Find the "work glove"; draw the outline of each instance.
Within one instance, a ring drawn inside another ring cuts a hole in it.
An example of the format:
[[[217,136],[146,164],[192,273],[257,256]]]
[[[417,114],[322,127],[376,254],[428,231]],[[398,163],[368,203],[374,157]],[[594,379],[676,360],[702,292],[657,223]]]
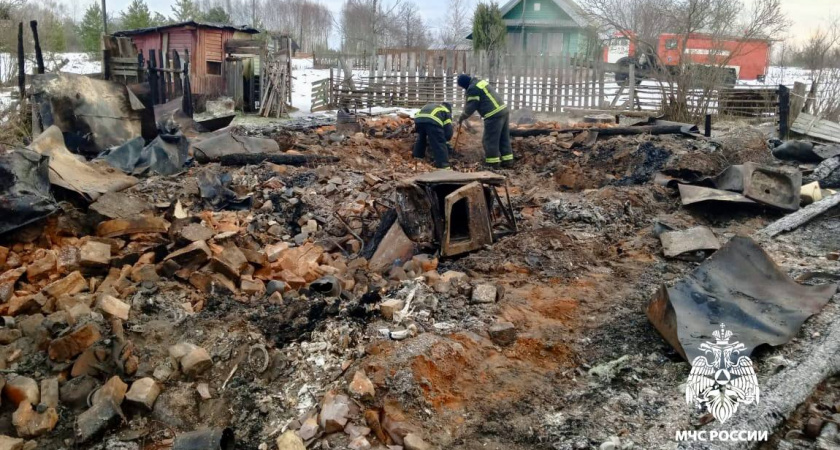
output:
[[[458,121],[459,125],[460,125],[465,122],[466,122],[469,116],[468,116],[464,113],[463,113],[459,116]]]

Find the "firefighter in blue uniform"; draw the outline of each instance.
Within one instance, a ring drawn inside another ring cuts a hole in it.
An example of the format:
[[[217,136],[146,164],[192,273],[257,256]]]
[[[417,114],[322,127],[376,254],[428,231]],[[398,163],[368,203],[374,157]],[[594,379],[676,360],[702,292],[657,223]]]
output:
[[[504,167],[508,168],[513,166],[514,158],[510,142],[509,127],[509,111],[505,104],[503,99],[487,81],[465,74],[460,74],[457,79],[457,84],[466,91],[466,102],[464,110],[458,120],[459,124],[467,120],[476,110],[484,120],[483,146],[485,153],[485,164],[492,168]]]
[[[449,155],[452,150],[449,142],[453,136],[452,115],[452,105],[448,103],[428,103],[414,117],[417,136],[413,151],[413,157],[421,159],[425,157],[427,145],[433,150],[435,168],[450,170]]]

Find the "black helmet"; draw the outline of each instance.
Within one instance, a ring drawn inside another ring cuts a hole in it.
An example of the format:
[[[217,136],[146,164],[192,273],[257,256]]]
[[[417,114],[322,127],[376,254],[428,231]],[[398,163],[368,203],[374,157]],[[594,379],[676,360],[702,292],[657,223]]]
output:
[[[442,104],[451,114],[453,110],[453,107],[451,103],[447,102],[443,102]]]
[[[460,74],[457,79],[457,83],[461,88],[466,89],[468,88],[471,82],[472,78],[469,74]]]

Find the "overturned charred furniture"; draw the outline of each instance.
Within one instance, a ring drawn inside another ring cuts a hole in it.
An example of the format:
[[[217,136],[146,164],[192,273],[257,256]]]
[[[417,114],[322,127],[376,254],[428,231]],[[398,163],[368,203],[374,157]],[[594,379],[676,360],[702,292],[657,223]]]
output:
[[[398,196],[398,205],[397,209],[399,222],[408,237],[413,241],[419,243],[435,242],[439,245],[441,256],[453,256],[476,250],[493,243],[496,238],[517,232],[516,222],[509,198],[505,177],[491,172],[464,173],[449,171],[437,171],[418,176],[408,180],[397,188]],[[505,201],[499,195],[499,189],[504,189]]]

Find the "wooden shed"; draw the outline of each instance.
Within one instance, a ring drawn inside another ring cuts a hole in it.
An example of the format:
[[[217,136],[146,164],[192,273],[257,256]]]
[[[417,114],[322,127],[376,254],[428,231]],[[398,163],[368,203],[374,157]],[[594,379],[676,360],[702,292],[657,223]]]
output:
[[[251,39],[260,32],[252,27],[192,21],[188,21],[163,26],[114,32],[114,36],[131,38],[139,52],[147,57],[152,49],[157,55],[162,51],[168,55],[172,49],[183,55],[187,49],[190,56],[190,80],[194,94],[212,96],[223,95],[226,91],[225,71],[226,43],[231,40],[242,40]]]

